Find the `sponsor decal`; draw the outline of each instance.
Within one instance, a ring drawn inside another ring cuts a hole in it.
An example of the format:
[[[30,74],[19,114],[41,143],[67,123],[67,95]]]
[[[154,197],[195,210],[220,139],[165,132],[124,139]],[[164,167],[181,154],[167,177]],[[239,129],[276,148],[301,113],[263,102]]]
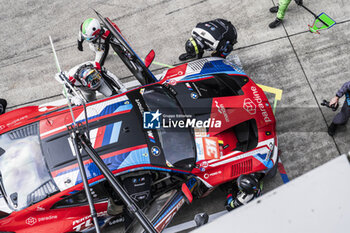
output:
[[[226,122],[229,122],[230,121],[227,113],[225,108],[223,104],[221,104],[219,105],[218,101],[215,100],[215,104],[217,108],[219,113],[223,115]]]
[[[193,90],[190,84],[189,83],[185,83],[185,84],[188,89],[188,90],[193,91]]]
[[[86,216],[77,220],[74,220],[72,224],[73,224],[73,230],[75,230],[77,232],[81,231],[90,227],[94,225],[93,224],[91,221],[91,215],[87,215],[89,216]],[[97,212],[97,217],[101,217],[107,215],[107,211]]]
[[[257,114],[256,113],[256,106],[253,101],[249,98],[245,98],[244,101],[243,108],[251,115]]]
[[[12,125],[14,125],[23,120],[29,117],[27,116],[29,115],[24,115],[26,116],[23,116],[11,122],[6,124],[7,125],[2,125],[0,126],[0,130],[4,129],[6,126],[9,127]]]
[[[40,206],[39,205],[36,209],[36,211],[45,211],[46,209]]]
[[[156,156],[160,155],[161,151],[159,147],[155,146],[154,145],[151,149],[151,153],[155,156]]]
[[[198,99],[198,94],[196,92],[192,92],[191,94],[191,98],[194,99]]]
[[[158,109],[156,112],[144,112],[143,115],[143,121],[144,129],[159,129],[161,125],[160,123],[161,121],[161,112],[160,114]]]
[[[202,137],[204,149],[204,156],[206,160],[217,159],[221,158],[220,157],[219,150],[219,146],[218,141],[216,137],[204,137],[203,139]]]
[[[142,115],[144,113],[144,109],[139,99],[135,99],[135,101]]]
[[[152,143],[155,143],[155,139],[153,134],[151,130],[148,130],[147,132],[149,139]]]
[[[255,101],[256,101],[261,112],[265,122],[271,122],[271,120],[267,112],[267,110],[260,96],[256,87],[254,86],[252,86],[251,89],[253,93],[254,97],[253,97]]]
[[[25,222],[27,222],[25,223],[29,225],[32,226],[37,223],[37,219],[34,217],[30,217],[28,218],[27,218]]]
[[[47,216],[38,218],[38,222],[46,221],[53,220],[57,219],[59,217],[56,215],[49,215],[51,216]]]
[[[211,177],[216,176],[222,174],[222,170],[221,172],[220,170],[209,174],[208,173],[204,174],[204,178],[207,179]]]
[[[166,165],[169,167],[174,167],[167,159],[166,161]]]
[[[31,217],[27,218],[25,222],[27,223],[25,224],[32,226],[37,223],[40,222],[54,220],[55,220],[59,217],[56,215],[50,215],[48,216],[44,216],[39,218]]]
[[[207,168],[209,164],[208,163],[207,161],[203,161],[200,165],[201,167],[206,168]]]
[[[175,86],[177,84],[176,80],[172,79],[169,81],[169,84]]]
[[[125,221],[125,218],[122,216],[114,220],[109,221],[108,224],[110,226],[120,223]]]
[[[198,137],[206,137],[207,131],[206,133],[206,128],[202,127],[200,128],[196,128],[194,129],[195,133],[195,137],[197,138]]]

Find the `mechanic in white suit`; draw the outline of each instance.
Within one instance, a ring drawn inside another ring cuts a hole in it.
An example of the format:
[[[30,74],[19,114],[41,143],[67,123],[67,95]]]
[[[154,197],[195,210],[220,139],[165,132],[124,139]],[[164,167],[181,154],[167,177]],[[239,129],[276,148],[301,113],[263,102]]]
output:
[[[108,54],[110,45],[109,45],[112,35],[109,30],[101,26],[100,22],[94,18],[88,18],[81,24],[78,37],[78,50],[83,52],[83,42],[86,41],[89,43],[89,47],[95,54],[95,62],[99,62],[102,67]]]
[[[71,85],[79,89],[87,102],[96,100],[96,90],[102,94],[106,97],[125,92],[127,91],[126,87],[123,84],[115,75],[103,67],[102,68],[98,62],[89,61],[78,65],[74,67],[67,72],[64,71],[63,73],[68,79]],[[79,96],[75,96],[74,92],[68,89],[68,96],[73,104],[77,105],[81,105],[83,100]],[[57,73],[55,77],[60,83],[64,83],[60,77],[61,73]]]

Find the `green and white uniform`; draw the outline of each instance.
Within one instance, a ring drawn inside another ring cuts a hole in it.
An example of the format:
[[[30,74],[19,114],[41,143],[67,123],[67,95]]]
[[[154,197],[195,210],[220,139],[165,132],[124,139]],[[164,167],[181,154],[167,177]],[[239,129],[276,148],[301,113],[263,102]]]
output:
[[[277,14],[277,18],[281,20],[283,20],[285,15],[285,11],[286,12],[291,1],[292,0],[279,0],[279,6]]]

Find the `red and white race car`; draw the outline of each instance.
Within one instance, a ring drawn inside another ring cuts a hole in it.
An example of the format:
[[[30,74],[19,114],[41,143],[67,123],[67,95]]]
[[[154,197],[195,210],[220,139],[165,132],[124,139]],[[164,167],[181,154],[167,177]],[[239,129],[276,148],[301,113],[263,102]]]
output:
[[[91,145],[137,205],[144,210],[150,221],[158,232],[163,230],[180,207],[187,201],[207,195],[217,186],[235,179],[242,174],[259,173],[262,177],[269,173],[274,173],[278,159],[277,138],[275,130],[275,119],[270,105],[263,91],[242,71],[234,64],[222,58],[206,58],[187,63],[167,70],[162,74],[155,77],[131,49],[118,30],[111,24],[106,24],[120,43],[112,46],[124,60],[135,75],[144,85],[122,94],[86,104]],[[67,106],[30,106],[9,112],[1,116],[0,131],[0,185],[1,189],[0,208],[0,232],[81,232],[93,227],[90,211],[76,159],[73,155],[67,127],[73,123],[70,111]],[[127,226],[133,226],[132,217],[121,199],[113,190],[99,169],[83,151],[84,165],[98,217],[101,226],[127,221]],[[73,115],[77,122],[86,123],[84,109],[81,105],[73,108]],[[166,194],[167,200],[160,209],[151,214],[152,204]]]

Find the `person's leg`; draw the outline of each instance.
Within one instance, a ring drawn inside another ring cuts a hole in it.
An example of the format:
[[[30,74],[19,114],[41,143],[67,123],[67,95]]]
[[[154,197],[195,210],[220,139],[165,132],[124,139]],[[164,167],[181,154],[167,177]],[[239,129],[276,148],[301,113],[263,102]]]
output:
[[[331,124],[328,129],[328,133],[330,136],[334,136],[338,125],[346,124],[350,117],[350,107],[347,103],[347,101],[345,101],[340,112],[335,116]]]
[[[281,20],[283,20],[285,16],[285,14],[291,1],[292,0],[280,0],[279,3],[279,8],[277,14],[277,18]]]
[[[291,1],[292,0],[280,0],[277,14],[277,18],[271,23],[269,25],[270,28],[275,28],[281,24],[284,18],[286,12]],[[271,12],[271,9],[270,10]]]

